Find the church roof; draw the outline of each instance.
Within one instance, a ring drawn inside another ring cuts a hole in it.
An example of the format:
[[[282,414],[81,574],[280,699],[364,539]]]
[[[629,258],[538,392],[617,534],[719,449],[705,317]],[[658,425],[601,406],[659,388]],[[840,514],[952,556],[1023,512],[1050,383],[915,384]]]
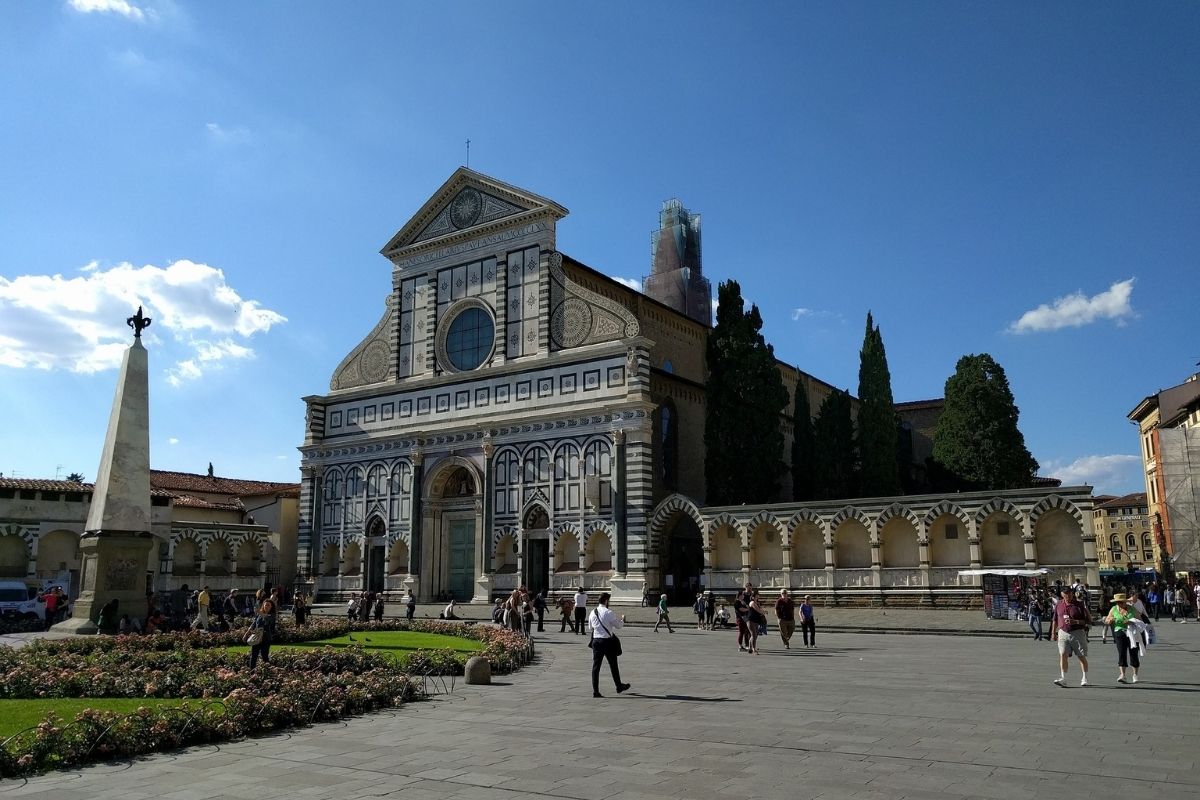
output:
[[[174,507],[180,507],[238,511],[243,511],[245,507],[239,499],[236,499],[232,502],[218,502],[206,500],[202,498],[186,495],[175,496]]]
[[[1147,497],[1145,493],[1134,493],[1109,499],[1096,505],[1095,510],[1122,507],[1145,507],[1147,504]]]
[[[94,492],[94,484],[86,482],[82,483],[64,480],[29,478],[0,478],[0,489],[69,492]],[[170,492],[152,485],[151,490],[151,496],[175,496]]]
[[[240,497],[273,494],[288,496],[298,496],[299,484],[295,483],[246,480],[192,473],[156,470],[151,470],[150,480],[152,487],[168,490],[177,493],[197,492],[223,494]],[[287,494],[296,491],[295,495]]]

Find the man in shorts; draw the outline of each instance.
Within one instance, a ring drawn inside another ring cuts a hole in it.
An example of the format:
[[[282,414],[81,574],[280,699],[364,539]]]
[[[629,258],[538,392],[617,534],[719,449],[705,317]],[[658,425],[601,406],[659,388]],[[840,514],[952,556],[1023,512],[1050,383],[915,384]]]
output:
[[[1090,614],[1081,601],[1077,599],[1069,586],[1063,586],[1061,593],[1061,600],[1055,605],[1051,628],[1051,638],[1058,643],[1060,676],[1053,682],[1062,687],[1065,683],[1069,656],[1073,653],[1078,657],[1082,673],[1080,686],[1088,686],[1087,673],[1088,666],[1087,655],[1088,646],[1087,631]]]

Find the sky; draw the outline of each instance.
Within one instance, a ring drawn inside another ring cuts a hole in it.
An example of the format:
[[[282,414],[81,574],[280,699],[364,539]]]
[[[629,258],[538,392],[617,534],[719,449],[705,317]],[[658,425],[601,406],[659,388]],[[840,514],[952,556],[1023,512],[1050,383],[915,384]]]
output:
[[[324,393],[335,366],[378,322],[390,284],[390,263],[377,252],[469,155],[470,167],[559,202],[572,213],[558,224],[558,249],[604,273],[631,283],[646,276],[660,204],[673,196],[702,216],[704,273],[715,285],[732,277],[760,309],[778,358],[853,393],[867,310],[882,327],[897,402],[938,397],[962,354],[990,352],[1008,372],[1026,441],[1045,473],[1108,493],[1143,491],[1136,430],[1125,416],[1142,397],[1185,380],[1200,359],[1195,308],[1200,288],[1200,4],[870,3],[326,3],[135,0],[0,3],[0,414],[0,472],[11,477],[95,476],[121,357],[130,335],[124,321],[141,302],[150,316],[152,466],[266,480],[297,480],[305,396]]]

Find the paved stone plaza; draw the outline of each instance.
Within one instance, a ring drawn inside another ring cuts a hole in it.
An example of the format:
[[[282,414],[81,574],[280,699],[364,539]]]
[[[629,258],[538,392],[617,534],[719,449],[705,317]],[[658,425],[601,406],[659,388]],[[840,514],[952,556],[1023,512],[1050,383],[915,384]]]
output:
[[[688,630],[684,619],[674,635],[638,627],[624,632],[623,677],[634,685],[629,694],[615,697],[608,674],[601,676],[605,699],[591,699],[585,638],[555,632],[539,637],[541,662],[490,687],[458,686],[453,696],[355,720],[261,738],[0,784],[0,795],[14,798],[199,800],[210,797],[453,800],[648,800],[652,798],[1089,798],[1192,798],[1200,791],[1196,762],[1200,741],[1195,724],[1200,703],[1200,625],[1161,623],[1162,642],[1148,655],[1142,684],[1116,685],[1115,648],[1092,641],[1092,687],[1080,689],[1075,668],[1067,689],[1054,686],[1055,652],[1051,645],[1003,638],[834,633],[821,636],[819,650],[784,650],[772,634],[758,657],[737,653],[732,633]]]

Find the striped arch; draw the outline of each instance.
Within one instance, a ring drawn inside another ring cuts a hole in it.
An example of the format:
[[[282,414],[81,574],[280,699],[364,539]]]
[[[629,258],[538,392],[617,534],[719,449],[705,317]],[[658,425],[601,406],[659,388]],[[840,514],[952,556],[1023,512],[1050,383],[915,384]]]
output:
[[[648,546],[651,552],[655,552],[659,550],[665,527],[678,513],[682,513],[691,518],[706,540],[707,532],[704,520],[697,506],[686,496],[677,493],[671,495],[662,501],[651,514],[647,527],[649,541]]]
[[[398,541],[410,546],[410,533],[406,530],[393,530],[388,532],[386,540],[389,549]],[[495,540],[495,535],[492,536]]]
[[[553,527],[550,535],[551,549],[555,549],[561,537],[565,534],[569,534],[575,537],[582,553],[587,541],[582,537],[579,523],[571,522],[561,522]]]
[[[1003,512],[1007,513],[1020,523],[1023,522],[1025,516],[1016,505],[1009,501],[999,497],[995,497],[979,509],[974,516],[977,523],[981,523],[994,513],[999,512]]]
[[[234,539],[225,530],[217,530],[217,531],[203,538],[198,544],[202,558],[207,558],[208,549],[212,543],[218,540],[225,542],[229,553],[230,557],[234,557],[236,551]]]
[[[615,525],[601,521],[594,521],[584,525],[580,534],[581,542],[581,550],[586,548],[593,535],[600,533],[608,538],[611,550],[615,552],[616,548]]]
[[[706,546],[713,546],[710,537],[718,530],[726,526],[730,527],[737,532],[742,547],[748,547],[747,528],[733,515],[726,512],[718,515],[709,522],[707,529],[701,528]]]
[[[0,536],[7,535],[15,536],[22,539],[25,543],[28,552],[32,552],[38,537],[36,528],[14,524],[9,524],[0,529]]]
[[[234,537],[231,547],[231,557],[236,559],[243,544],[250,542],[259,548],[260,559],[265,557],[265,547],[269,543],[267,538],[261,534],[253,531],[248,531],[239,536]]]
[[[944,499],[927,512],[924,518],[926,529],[939,517],[945,514],[949,514],[954,516],[963,524],[965,528],[969,528],[970,524],[970,517],[961,507]]]
[[[830,521],[829,528],[831,532],[836,532],[836,529],[844,522],[852,519],[862,523],[869,531],[871,527],[871,520],[862,510],[856,507],[848,505],[842,508]]]
[[[781,540],[785,538],[785,526],[772,514],[765,509],[760,511],[748,520],[745,525],[746,532],[750,533],[762,525],[768,525],[774,529],[780,536]]]
[[[919,532],[921,527],[921,520],[912,509],[899,503],[893,503],[881,511],[877,517],[876,521],[878,529],[882,530],[883,526],[889,521],[895,518],[900,517],[911,523],[915,529]]]
[[[1088,526],[1084,526],[1082,512],[1071,502],[1056,494],[1052,494],[1038,502],[1029,513],[1029,521],[1031,528],[1036,525],[1041,515],[1051,510],[1062,510],[1070,514],[1081,526],[1084,531],[1089,531]]]
[[[189,540],[197,547],[197,553],[202,553],[200,538],[195,530],[191,528],[183,528],[185,529],[172,530],[169,547],[169,556],[173,559],[176,546],[180,541]]]
[[[799,525],[803,523],[811,523],[816,525],[821,531],[823,539],[827,536],[828,529],[825,520],[817,513],[809,509],[802,509],[791,517],[787,522],[785,527],[786,531],[786,545],[791,546],[794,534]]]
[[[510,525],[507,525],[494,528],[491,538],[491,543],[490,552],[494,554],[500,540],[506,535],[511,536],[515,541],[518,537],[518,531],[517,527]],[[406,531],[404,540],[408,541]]]

